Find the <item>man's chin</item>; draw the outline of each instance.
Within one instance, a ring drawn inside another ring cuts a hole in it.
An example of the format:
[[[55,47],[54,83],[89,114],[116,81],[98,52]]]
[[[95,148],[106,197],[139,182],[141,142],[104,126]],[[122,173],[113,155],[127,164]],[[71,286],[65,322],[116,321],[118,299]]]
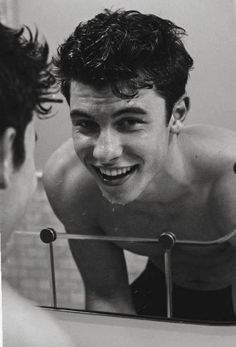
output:
[[[138,198],[139,194],[133,192],[129,194],[130,193],[124,192],[123,193],[121,192],[119,193],[109,192],[103,189],[101,189],[102,194],[106,200],[107,199],[111,204],[126,205],[132,202]]]

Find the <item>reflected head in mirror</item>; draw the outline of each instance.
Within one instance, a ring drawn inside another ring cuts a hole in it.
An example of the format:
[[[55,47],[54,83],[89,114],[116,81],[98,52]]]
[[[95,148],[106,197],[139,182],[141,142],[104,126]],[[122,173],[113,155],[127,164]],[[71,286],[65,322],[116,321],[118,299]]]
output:
[[[71,35],[58,49],[58,55],[55,59],[55,64],[57,68],[57,72],[61,85],[61,89],[69,104],[70,102],[70,82],[75,80],[99,89],[109,86],[117,97],[129,99],[135,97],[141,88],[154,88],[160,96],[164,98],[166,104],[167,124],[170,118],[174,104],[185,92],[185,88],[193,61],[183,44],[182,39],[186,33],[184,29],[169,21],[152,14],[143,14],[137,11],[124,11],[120,10],[112,12],[106,9],[89,21],[80,23]]]

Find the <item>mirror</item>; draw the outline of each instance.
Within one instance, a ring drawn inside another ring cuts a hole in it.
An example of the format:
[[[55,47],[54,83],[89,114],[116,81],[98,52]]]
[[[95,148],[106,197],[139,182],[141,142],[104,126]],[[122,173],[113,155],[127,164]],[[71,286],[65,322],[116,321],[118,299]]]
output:
[[[186,127],[198,123],[207,124],[236,131],[235,110],[234,104],[236,81],[235,58],[236,54],[235,35],[235,4],[229,0],[221,2],[185,0],[177,1],[149,1],[147,5],[140,1],[91,1],[89,8],[79,1],[71,1],[69,6],[67,0],[55,1],[45,1],[22,0],[17,2],[15,25],[17,26],[24,23],[33,28],[35,24],[48,40],[53,55],[57,47],[75,28],[79,22],[89,19],[106,7],[133,9],[167,18],[185,29],[188,35],[183,39],[187,49],[194,60],[195,69],[191,72],[187,90],[192,104],[186,122]],[[60,233],[64,233],[64,227],[52,211],[46,196],[39,173],[38,182],[38,189],[33,202],[29,207],[25,218],[9,244],[7,261],[3,266],[3,274],[13,286],[17,287],[23,294],[44,306],[50,306],[52,302],[50,283],[50,261],[49,248],[40,241],[38,232],[45,227],[51,227]],[[56,276],[57,298],[57,307],[83,309],[85,298],[83,281],[74,261],[66,241],[58,238],[53,247]],[[68,106],[65,101],[62,105],[57,105],[55,109],[56,116],[45,121],[35,120],[39,138],[36,154],[36,166],[40,173],[50,155],[65,141],[71,137],[71,126]],[[160,280],[164,285],[166,281],[157,277],[164,275],[156,272],[152,263],[148,262],[143,250],[127,243],[125,247],[125,259],[127,264],[129,284],[136,281],[133,287],[133,296],[140,296],[142,286],[144,292],[137,300],[141,306],[145,306],[144,297],[150,294],[146,283],[151,283],[154,297]],[[200,259],[203,276],[198,276],[199,282],[191,285],[201,291],[207,270],[207,264],[215,255],[214,247],[196,252],[196,247],[187,245],[186,252],[195,268],[186,265],[186,274],[199,270],[195,262]],[[121,228],[129,210],[132,217],[133,210],[128,206],[111,205],[104,199],[103,203],[107,210],[117,215],[115,222],[109,217],[107,225],[113,230]],[[142,222],[142,213],[137,203],[136,207],[139,212],[139,219],[133,222],[137,217],[129,218],[129,225],[132,231],[128,236],[144,236],[140,231],[137,235],[134,228],[153,226],[152,220],[154,207],[150,205],[150,217],[144,216],[146,223]],[[204,210],[194,210],[196,204],[192,204],[192,223],[194,231],[200,225]],[[187,230],[190,226],[189,215],[185,215],[188,222],[180,224],[183,231],[182,239],[188,239]],[[141,315],[153,317],[162,315],[152,311],[152,302],[149,309],[140,309]],[[197,241],[219,238],[219,233],[207,235],[201,232]],[[222,284],[217,283],[216,287],[222,289],[229,287],[229,279],[224,276]],[[168,211],[170,218],[177,218],[174,203]],[[182,249],[180,245],[173,253],[178,262],[182,261],[178,254]],[[206,296],[211,297],[215,288],[213,284],[207,288]],[[173,273],[173,281],[178,278],[182,281],[183,273]],[[160,257],[160,267],[164,272],[164,251]],[[207,190],[202,189],[199,193],[199,204]],[[226,257],[233,275],[235,265]],[[222,254],[228,246],[228,242],[221,247]],[[161,300],[158,304],[166,308],[165,300]],[[26,231],[35,235],[27,235],[18,231]],[[179,295],[184,297],[188,294],[183,290]],[[181,231],[175,229],[179,240]],[[138,278],[147,266],[144,276]],[[179,212],[181,209],[181,201],[178,201]],[[152,232],[148,232],[148,237],[152,237]],[[216,261],[216,265],[220,270],[220,264]],[[235,302],[236,294],[231,294]],[[151,254],[154,250],[150,248],[148,252]],[[231,284],[236,285],[234,277]],[[119,313],[127,314],[125,309]],[[162,208],[163,216],[167,212]],[[227,228],[227,232],[231,232],[232,228]],[[192,302],[197,303],[193,295]],[[174,287],[173,293],[179,290]],[[222,274],[226,270],[222,267]],[[188,301],[186,307],[191,306]],[[172,267],[176,265],[173,260]],[[176,318],[184,319],[178,315]],[[227,293],[221,295],[231,295]]]

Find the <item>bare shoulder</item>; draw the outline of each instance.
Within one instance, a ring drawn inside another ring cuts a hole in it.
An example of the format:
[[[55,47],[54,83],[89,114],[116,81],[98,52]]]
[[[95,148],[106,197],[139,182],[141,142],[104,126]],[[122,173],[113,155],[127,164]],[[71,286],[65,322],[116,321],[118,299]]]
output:
[[[227,129],[210,126],[197,126],[186,128],[186,133],[193,149],[191,149],[193,161],[195,161],[195,166],[209,189],[208,202],[208,208],[209,212],[213,218],[215,227],[222,235],[229,233],[235,228],[236,222],[236,217],[235,213],[236,209],[236,176],[235,172],[236,154],[236,132]],[[232,239],[230,242],[236,246],[236,239]]]
[[[232,175],[234,165],[236,162],[236,132],[229,129],[223,128],[207,125],[194,125],[185,128],[184,134],[185,140],[188,145],[188,149],[190,152],[190,156],[193,164],[201,171],[221,177],[230,172]]]
[[[226,134],[236,141],[236,131],[226,128],[211,125],[203,124],[195,124],[190,126],[185,127],[185,133],[192,135],[190,136],[205,138],[207,137],[211,140],[216,140],[220,138],[225,137]]]
[[[82,210],[87,212],[90,211],[90,216],[95,210],[94,205],[98,199],[99,201],[101,195],[96,184],[95,183],[93,178],[87,169],[83,165],[75,153],[72,140],[68,140],[52,154],[45,166],[43,177],[43,182],[46,193],[54,211],[61,221],[64,222],[63,219],[67,219],[73,215],[79,215]]]

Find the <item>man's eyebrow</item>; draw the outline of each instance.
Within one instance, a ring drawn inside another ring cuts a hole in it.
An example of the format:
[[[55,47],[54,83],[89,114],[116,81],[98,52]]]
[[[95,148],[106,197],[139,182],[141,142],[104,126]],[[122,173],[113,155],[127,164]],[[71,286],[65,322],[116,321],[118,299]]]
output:
[[[140,107],[125,107],[123,108],[122,108],[112,114],[112,117],[115,118],[122,115],[123,114],[139,114],[144,115],[148,113],[142,108]],[[81,117],[94,118],[95,116],[85,111],[77,109],[75,109],[70,112],[71,119],[72,118]]]
[[[144,115],[148,113],[142,108],[140,107],[125,107],[115,112],[112,116],[113,118],[114,116],[114,118],[122,115],[123,114],[139,114]]]

